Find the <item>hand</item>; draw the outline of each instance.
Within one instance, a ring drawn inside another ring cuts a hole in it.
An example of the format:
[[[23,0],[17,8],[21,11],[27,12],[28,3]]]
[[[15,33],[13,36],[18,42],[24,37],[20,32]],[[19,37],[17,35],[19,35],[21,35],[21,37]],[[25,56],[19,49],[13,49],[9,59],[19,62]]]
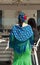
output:
[[[5,50],[9,49],[8,45]]]
[[[5,50],[9,49],[9,42],[8,40],[7,46]]]
[[[34,44],[33,48],[37,51],[37,48]]]
[[[3,52],[4,53],[10,48],[8,47],[7,46]]]

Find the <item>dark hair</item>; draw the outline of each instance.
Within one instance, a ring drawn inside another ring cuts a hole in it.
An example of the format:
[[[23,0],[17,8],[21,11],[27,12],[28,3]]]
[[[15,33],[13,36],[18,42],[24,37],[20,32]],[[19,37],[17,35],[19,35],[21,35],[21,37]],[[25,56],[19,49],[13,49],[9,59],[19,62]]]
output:
[[[20,18],[18,21],[19,26],[22,27],[23,22],[22,21]]]
[[[25,23],[25,17],[24,19],[25,13],[21,11],[18,16],[18,22],[21,28],[23,23],[24,21]]]
[[[36,22],[34,18],[29,18],[28,23],[32,28],[36,28]]]

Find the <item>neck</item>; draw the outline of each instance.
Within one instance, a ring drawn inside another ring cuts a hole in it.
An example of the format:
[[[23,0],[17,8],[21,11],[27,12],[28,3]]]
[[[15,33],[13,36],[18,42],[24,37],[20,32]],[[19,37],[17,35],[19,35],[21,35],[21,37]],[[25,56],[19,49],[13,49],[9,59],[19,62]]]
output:
[[[22,23],[22,27],[27,26],[29,24],[23,23]],[[21,26],[21,24],[17,23],[19,24],[16,24]]]
[[[23,23],[22,27],[27,26],[29,24]]]

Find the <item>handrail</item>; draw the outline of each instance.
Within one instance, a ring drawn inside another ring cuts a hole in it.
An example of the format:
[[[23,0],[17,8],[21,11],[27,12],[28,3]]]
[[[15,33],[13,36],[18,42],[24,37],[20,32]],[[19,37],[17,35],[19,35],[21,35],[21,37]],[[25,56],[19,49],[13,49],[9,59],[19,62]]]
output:
[[[36,63],[36,65],[39,65],[37,54],[37,46],[38,48],[40,41],[40,37],[39,40],[38,40],[36,45],[34,45],[33,49],[34,47],[34,52]],[[36,51],[35,49],[36,47]]]

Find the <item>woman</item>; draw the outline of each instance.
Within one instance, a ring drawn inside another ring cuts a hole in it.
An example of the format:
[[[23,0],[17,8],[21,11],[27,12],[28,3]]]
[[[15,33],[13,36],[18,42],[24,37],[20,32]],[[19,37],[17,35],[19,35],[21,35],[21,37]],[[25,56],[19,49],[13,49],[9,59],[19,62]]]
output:
[[[29,18],[28,23],[32,28],[34,33],[34,38],[35,42],[37,42],[39,38],[39,34],[37,28],[36,22],[34,18]]]
[[[30,39],[33,41],[33,33],[32,29],[30,25],[24,23],[26,19],[26,14],[25,16],[24,12],[20,12],[19,16],[18,17],[18,24],[13,26],[13,27],[10,34],[10,46],[9,44],[10,48],[13,48],[14,53],[14,57],[12,65],[32,65],[31,56],[31,45],[33,45],[33,42],[31,42]]]

